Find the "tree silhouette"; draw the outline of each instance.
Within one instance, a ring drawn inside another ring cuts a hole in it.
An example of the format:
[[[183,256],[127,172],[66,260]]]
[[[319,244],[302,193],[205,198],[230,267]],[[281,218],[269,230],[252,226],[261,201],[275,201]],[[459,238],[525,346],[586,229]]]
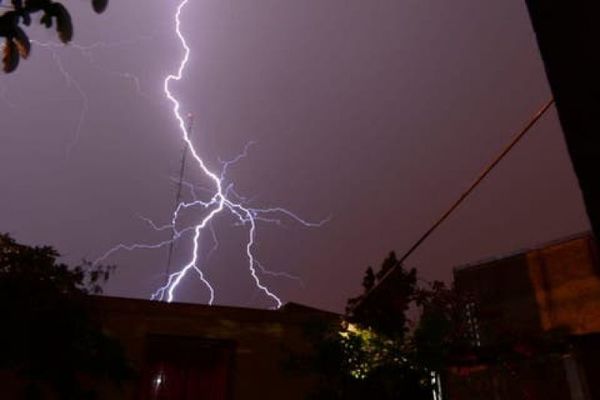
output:
[[[30,26],[34,14],[41,14],[40,23],[49,29],[55,26],[59,39],[65,44],[71,41],[73,36],[73,28],[71,16],[63,4],[50,0],[10,0],[10,6],[3,6],[3,0],[0,0],[0,7],[7,7],[8,11],[0,15],[0,36],[5,38],[2,60],[3,68],[5,73],[13,72],[18,66],[21,58],[26,59],[30,55],[31,43],[22,26]],[[91,0],[93,9],[98,13],[104,12],[108,4],[108,0]]]
[[[441,372],[456,346],[464,339],[462,328],[462,306],[459,296],[440,281],[418,285],[416,270],[403,268],[394,252],[390,252],[377,272],[368,266],[363,279],[363,293],[359,296],[349,299],[346,314],[340,324],[318,326],[309,333],[315,346],[315,357],[305,362],[307,369],[319,375],[319,384],[313,399],[357,399],[374,398],[383,400],[394,399],[431,399],[435,385],[432,379],[433,374]]]
[[[347,311],[349,321],[357,323],[398,339],[403,338],[408,329],[406,313],[417,293],[416,269],[407,270],[400,264],[394,252],[390,252],[389,256],[384,259],[378,272],[374,274],[371,266],[367,268],[363,282],[364,292],[359,296],[348,300]],[[377,283],[377,291],[373,289]]]
[[[118,342],[104,334],[99,324],[94,320],[89,295],[101,291],[100,284],[108,278],[111,268],[103,268],[88,270],[81,267],[70,268],[66,265],[57,262],[58,253],[51,247],[31,247],[19,244],[7,235],[0,235],[0,314],[2,318],[2,327],[0,331],[0,370],[15,375],[19,384],[27,394],[27,398],[43,398],[41,394],[49,391],[65,399],[89,398],[92,393],[91,388],[86,388],[84,382],[97,380],[119,382],[130,377],[131,371]]]

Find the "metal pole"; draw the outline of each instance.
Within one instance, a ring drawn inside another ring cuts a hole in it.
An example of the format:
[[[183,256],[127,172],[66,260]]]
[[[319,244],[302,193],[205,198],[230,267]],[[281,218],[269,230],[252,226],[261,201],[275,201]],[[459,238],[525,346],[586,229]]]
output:
[[[175,207],[178,207],[181,201],[183,181],[185,172],[185,168],[188,150],[189,146],[186,141],[183,151],[179,173],[177,190],[175,200]],[[170,272],[173,253],[174,249],[175,231],[175,227],[172,228],[171,240],[168,248],[167,261],[165,271],[165,284],[168,283]],[[193,115],[188,113],[188,124],[187,128],[188,136],[191,136],[193,127]]]

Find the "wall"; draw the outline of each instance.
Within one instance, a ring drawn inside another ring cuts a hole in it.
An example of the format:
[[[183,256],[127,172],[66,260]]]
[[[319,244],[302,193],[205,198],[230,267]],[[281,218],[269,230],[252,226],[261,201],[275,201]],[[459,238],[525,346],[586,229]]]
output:
[[[455,285],[460,292],[471,297],[475,308],[474,317],[479,328],[482,348],[477,352],[482,354],[497,345],[527,343],[529,339],[541,338],[546,333],[553,333],[554,338],[562,338],[544,351],[540,354],[518,360],[500,356],[497,362],[482,362],[467,368],[454,367],[447,371],[446,383],[452,399],[475,398],[509,399],[523,398],[534,399],[591,399],[600,397],[600,385],[596,378],[600,370],[597,348],[600,342],[600,272],[595,241],[588,235],[581,235],[510,256],[455,269]]]
[[[457,269],[454,272],[456,286],[459,291],[472,297],[478,308],[477,315],[484,344],[492,344],[506,335],[535,335],[553,330],[558,330],[571,334],[582,334],[600,331],[600,274],[596,246],[590,236],[583,235],[510,256]]]
[[[137,300],[99,297],[96,302],[98,314],[108,333],[120,339],[134,365],[140,370],[144,365],[146,343],[149,335],[164,335],[183,336],[232,341],[235,345],[233,376],[233,400],[252,399],[284,399],[289,400],[304,399],[311,390],[316,378],[308,375],[295,373],[286,366],[292,351],[309,355],[311,348],[304,335],[305,330],[317,321],[335,321],[335,315],[298,306],[278,311],[274,311],[185,304],[170,304]],[[120,392],[111,391],[104,394],[105,398],[135,399],[135,385],[130,385]]]
[[[528,252],[527,256],[530,279],[535,289],[535,296],[539,311],[540,322],[543,330],[564,329],[573,334],[582,334],[594,332],[600,332],[600,273],[596,255],[596,248],[592,239],[586,236],[559,243],[536,250]]]

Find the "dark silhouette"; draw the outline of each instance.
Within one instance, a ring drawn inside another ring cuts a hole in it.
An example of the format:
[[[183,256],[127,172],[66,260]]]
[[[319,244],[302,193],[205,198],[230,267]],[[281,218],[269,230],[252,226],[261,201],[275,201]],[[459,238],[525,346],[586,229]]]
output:
[[[447,360],[464,336],[460,333],[462,317],[461,304],[454,292],[439,282],[419,286],[415,269],[405,270],[392,251],[383,262],[378,272],[374,273],[372,266],[367,268],[363,282],[364,294],[348,301],[347,313],[341,324],[315,326],[309,333],[315,344],[315,357],[311,360],[304,360],[305,365],[320,376],[319,385],[313,399],[362,399],[366,398],[389,399],[430,399],[437,382],[431,378],[438,377]],[[418,314],[416,310],[420,310],[418,319],[410,316]]]
[[[31,47],[30,40],[21,25],[28,26],[32,23],[32,14],[42,13],[40,23],[49,29],[55,25],[59,39],[65,44],[71,41],[73,36],[73,29],[72,20],[67,8],[60,3],[50,0],[10,0],[10,10],[0,16],[0,36],[5,38],[3,49],[2,63],[4,72],[8,73],[13,71],[17,68],[21,58],[26,59],[29,55]],[[98,13],[104,12],[108,4],[108,0],[91,0],[93,9]],[[0,8],[5,1],[0,0]]]
[[[28,398],[45,398],[47,393],[53,393],[64,399],[92,398],[93,393],[92,382],[105,381],[118,383],[130,377],[132,372],[117,341],[107,336],[93,317],[89,295],[101,292],[100,284],[108,279],[111,268],[84,269],[85,265],[72,268],[57,262],[58,253],[52,247],[31,247],[19,244],[7,235],[0,235],[0,313],[2,317],[2,328],[0,332],[0,372],[14,377],[12,384]]]
[[[597,238],[600,234],[600,188],[598,184],[600,165],[600,138],[598,134],[599,122],[598,117],[600,82],[598,71],[600,67],[600,52],[596,50],[600,36],[600,30],[597,19],[600,14],[600,3],[592,1],[558,1],[526,0],[527,5],[552,92],[555,98],[559,117],[572,163],[580,185],[593,232]]]
[[[355,322],[369,327],[379,332],[398,339],[403,339],[405,334],[408,329],[406,313],[410,305],[415,299],[417,292],[416,269],[407,270],[402,267],[397,258],[395,253],[391,252],[383,262],[379,270],[375,275],[375,282],[371,285],[373,271],[371,267],[367,269],[363,283],[365,290],[363,294],[348,301],[347,313],[351,322]],[[371,290],[376,282],[378,287],[376,291]]]

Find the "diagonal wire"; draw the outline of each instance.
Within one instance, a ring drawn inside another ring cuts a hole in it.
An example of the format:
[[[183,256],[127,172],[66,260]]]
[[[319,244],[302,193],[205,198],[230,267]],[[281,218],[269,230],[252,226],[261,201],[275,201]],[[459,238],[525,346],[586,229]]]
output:
[[[555,103],[552,97],[534,114],[523,127],[493,160],[485,167],[471,184],[433,224],[428,230],[417,239],[414,243],[402,256],[398,261],[397,265],[402,265],[408,257],[410,257],[431,234],[453,213],[474,190],[505,157],[525,135],[539,120],[550,108]],[[365,293],[363,300],[393,272],[396,268],[391,268],[379,281],[378,283]]]

